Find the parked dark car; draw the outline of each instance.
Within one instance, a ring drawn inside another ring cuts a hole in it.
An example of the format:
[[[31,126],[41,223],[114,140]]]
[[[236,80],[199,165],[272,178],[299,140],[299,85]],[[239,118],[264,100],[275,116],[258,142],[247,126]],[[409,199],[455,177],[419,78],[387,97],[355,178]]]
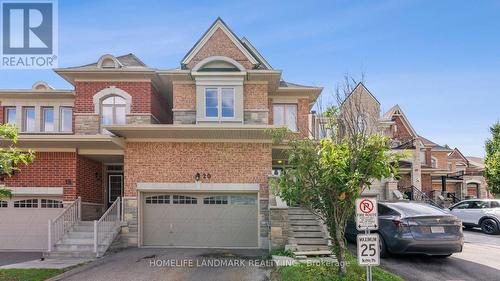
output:
[[[378,232],[380,236],[381,257],[385,257],[391,254],[422,254],[446,257],[454,253],[462,251],[463,241],[462,223],[458,218],[436,207],[423,203],[419,203],[404,201],[396,202],[382,202],[378,204],[379,228]],[[351,241],[356,241],[357,230],[354,219],[350,219],[347,225],[346,232],[346,238]]]

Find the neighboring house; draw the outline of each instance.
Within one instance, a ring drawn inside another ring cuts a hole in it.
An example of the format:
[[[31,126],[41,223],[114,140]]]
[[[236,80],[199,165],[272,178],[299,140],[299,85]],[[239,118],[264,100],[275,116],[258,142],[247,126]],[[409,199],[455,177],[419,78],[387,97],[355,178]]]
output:
[[[372,128],[390,138],[393,151],[400,152],[406,151],[408,157],[400,161],[400,172],[397,180],[387,179],[373,184],[370,190],[365,190],[364,194],[368,196],[376,196],[381,199],[394,199],[394,193],[396,189],[406,194],[410,197],[421,199],[425,197],[432,199],[439,203],[445,203],[444,201],[456,201],[468,198],[491,198],[485,179],[483,175],[484,169],[483,159],[476,157],[464,157],[460,151],[456,148],[452,150],[447,146],[441,146],[422,136],[418,135],[401,108],[397,104],[381,115],[380,111],[380,104],[376,98],[363,84],[359,83],[341,106],[341,110],[347,110],[343,107],[354,107],[349,104],[358,104],[363,110],[362,114],[367,116]],[[318,116],[312,116],[314,130],[310,137],[319,138],[328,134],[324,128],[325,119]]]
[[[0,90],[1,122],[17,125],[20,133],[18,146],[36,151],[36,161],[2,180],[6,187],[13,190],[13,198],[0,202],[0,249],[21,250],[43,250],[47,248],[47,222],[61,212],[63,208],[81,196],[83,219],[90,220],[98,218],[119,197],[123,198],[124,219],[127,225],[123,230],[130,245],[145,246],[229,247],[268,248],[270,233],[268,177],[272,174],[272,167],[282,163],[283,148],[273,145],[267,129],[285,126],[305,138],[311,131],[311,109],[322,89],[282,81],[282,70],[273,69],[248,40],[238,38],[221,19],[217,19],[182,60],[179,68],[166,70],[149,67],[133,54],[121,56],[103,55],[97,62],[83,66],[55,69],[56,73],[74,86],[74,90],[57,90],[40,81],[28,90]]]

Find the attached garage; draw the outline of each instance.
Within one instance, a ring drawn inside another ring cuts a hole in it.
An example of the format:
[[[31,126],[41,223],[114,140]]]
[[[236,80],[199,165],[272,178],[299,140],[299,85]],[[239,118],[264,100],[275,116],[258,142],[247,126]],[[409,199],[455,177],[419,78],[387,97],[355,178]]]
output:
[[[142,246],[198,247],[259,248],[258,197],[257,193],[224,193],[220,192],[214,193],[186,193],[178,192],[160,193],[146,192],[141,195],[142,215]]]
[[[35,251],[43,251],[47,249],[48,225],[48,220],[54,218],[63,211],[63,206],[62,200],[57,198],[37,197],[13,197],[12,199],[0,201],[0,250]]]

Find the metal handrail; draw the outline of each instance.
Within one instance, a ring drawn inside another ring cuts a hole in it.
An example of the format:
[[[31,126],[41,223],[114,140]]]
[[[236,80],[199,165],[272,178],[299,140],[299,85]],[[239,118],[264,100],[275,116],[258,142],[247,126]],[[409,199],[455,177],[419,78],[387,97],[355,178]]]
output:
[[[102,245],[106,240],[106,239],[110,240],[114,238],[115,233],[121,221],[121,199],[119,196],[102,216],[99,220],[94,220],[94,251],[97,257],[99,257],[101,253],[99,250],[99,245]],[[110,244],[112,241],[106,241]],[[104,252],[107,250],[105,248]]]
[[[412,185],[410,188],[411,188],[411,200],[419,201],[423,201],[430,204],[435,206],[441,208],[441,206],[433,200],[426,194],[422,191],[416,187]]]
[[[81,197],[79,197],[73,202],[54,219],[48,219],[48,252],[51,252],[55,243],[62,239],[65,233],[69,232],[75,223],[81,220]]]

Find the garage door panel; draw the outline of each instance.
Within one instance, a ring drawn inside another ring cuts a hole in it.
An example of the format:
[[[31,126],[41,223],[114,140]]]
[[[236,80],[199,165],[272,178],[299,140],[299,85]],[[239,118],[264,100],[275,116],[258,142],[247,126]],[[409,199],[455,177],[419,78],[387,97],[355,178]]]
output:
[[[197,204],[172,204],[172,199],[169,204],[147,204],[149,199],[143,200],[143,244],[147,246],[178,246],[201,247],[258,247],[258,219],[257,194],[246,195],[254,205],[232,205],[229,200],[231,194],[223,195],[223,201],[219,195],[201,194],[187,195],[197,199]],[[212,196],[219,196],[216,201],[203,200]],[[156,195],[146,193],[145,198]],[[174,194],[163,194],[163,196],[169,195],[171,200]],[[211,202],[215,204],[207,204],[203,202]]]

